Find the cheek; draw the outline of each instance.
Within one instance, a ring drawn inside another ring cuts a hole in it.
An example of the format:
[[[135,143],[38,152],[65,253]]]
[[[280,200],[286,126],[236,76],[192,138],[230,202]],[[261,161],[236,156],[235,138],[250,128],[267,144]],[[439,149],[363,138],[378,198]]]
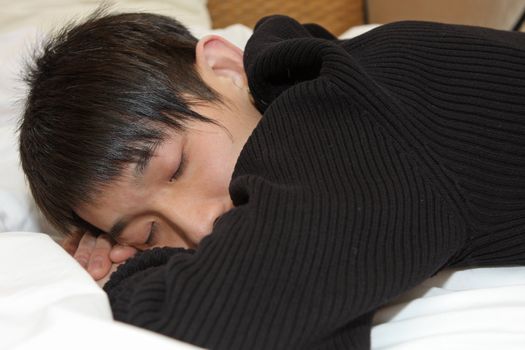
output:
[[[210,194],[217,195],[222,195],[228,192],[228,188],[233,170],[233,165],[231,162],[230,158],[225,156],[223,157],[216,156],[213,160],[211,160],[207,163],[208,165],[205,171],[205,177],[203,185],[209,189]]]
[[[223,194],[228,192],[228,188],[236,161],[236,157],[233,145],[229,138],[225,137],[225,139],[221,138],[214,142],[206,141],[201,144],[203,147],[197,152],[199,155],[199,163],[201,183],[202,185],[217,194]]]
[[[211,232],[207,233],[197,234],[193,239],[194,242],[196,242],[195,245],[199,245],[197,244],[202,241],[203,238],[212,233]]]
[[[191,242],[187,242],[183,239],[177,233],[173,232],[167,229],[159,233],[154,246],[161,247],[174,247],[187,248],[192,248],[195,246]]]

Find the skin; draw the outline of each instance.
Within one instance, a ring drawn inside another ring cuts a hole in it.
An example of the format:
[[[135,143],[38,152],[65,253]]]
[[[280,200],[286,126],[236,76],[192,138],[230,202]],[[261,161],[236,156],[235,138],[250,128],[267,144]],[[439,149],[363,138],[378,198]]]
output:
[[[191,108],[224,126],[195,121],[186,124],[188,130],[184,133],[169,131],[166,140],[157,147],[151,160],[142,176],[136,177],[133,163],[126,168],[118,179],[108,185],[92,203],[75,208],[76,214],[107,233],[117,220],[125,216],[132,218],[118,238],[102,235],[96,238],[87,233],[76,232],[64,240],[62,245],[102,286],[114,269],[140,250],[163,246],[195,248],[202,238],[211,233],[215,219],[233,207],[228,190],[234,167],[241,150],[262,116],[254,106],[250,96],[243,64],[243,51],[217,34],[201,38],[196,47],[196,67],[203,80],[225,98],[227,105],[201,104]],[[154,234],[150,235],[153,226]]]

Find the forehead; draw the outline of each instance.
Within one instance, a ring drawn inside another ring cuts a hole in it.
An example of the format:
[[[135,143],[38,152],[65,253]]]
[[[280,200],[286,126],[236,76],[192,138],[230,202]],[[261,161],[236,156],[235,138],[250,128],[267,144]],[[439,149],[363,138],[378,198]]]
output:
[[[138,163],[125,163],[118,177],[109,181],[98,187],[88,201],[80,204],[74,211],[83,219],[94,226],[104,231],[108,229],[115,217],[119,217],[124,213],[132,212],[136,209],[137,203],[143,203],[148,192],[144,178],[137,169]],[[156,148],[150,159],[151,164],[156,164],[158,149]]]
[[[135,203],[142,199],[145,189],[152,178],[158,176],[164,167],[168,167],[177,156],[177,149],[182,145],[184,133],[171,129],[164,131],[165,137],[159,142],[143,152],[137,161],[132,162],[128,162],[122,165],[122,169],[117,177],[99,186],[94,190],[89,202],[82,203],[75,211],[83,218],[80,212],[95,211],[99,208],[125,207],[129,203]]]
[[[136,170],[136,163],[128,163],[123,166],[122,171],[118,177],[99,186],[93,193],[88,202],[81,203],[75,210],[80,217],[97,227],[102,228],[98,224],[99,220],[94,220],[111,214],[120,211],[128,203],[137,202],[139,191],[136,191],[140,186],[135,176]]]

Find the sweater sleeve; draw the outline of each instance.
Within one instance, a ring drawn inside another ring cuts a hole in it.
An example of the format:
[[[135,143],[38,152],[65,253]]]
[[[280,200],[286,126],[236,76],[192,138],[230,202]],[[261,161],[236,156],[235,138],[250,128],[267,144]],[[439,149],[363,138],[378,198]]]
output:
[[[221,217],[211,234],[204,239],[194,254],[174,253],[164,264],[131,274],[108,291],[116,319],[155,331],[200,346],[217,349],[363,349],[369,346],[370,315],[378,307],[437,272],[462,247],[462,223],[451,213],[430,182],[416,172],[409,158],[397,152],[379,131],[360,117],[346,125],[340,124],[349,133],[336,134],[327,122],[349,106],[337,101],[337,92],[321,79],[301,84],[298,91],[291,90],[272,104],[242,152],[230,190],[236,207]],[[314,112],[321,102],[327,106],[321,119]],[[288,103],[287,94],[296,94],[292,104]],[[347,138],[355,138],[355,144],[348,145]]]
[[[353,57],[354,63],[338,70],[343,77],[339,80],[353,101],[368,111],[371,118],[380,125],[405,151],[409,152],[433,182],[440,185],[453,211],[465,219],[470,242],[462,257],[455,262],[455,266],[506,266],[525,264],[525,177],[523,176],[525,159],[525,33],[515,32],[476,27],[425,22],[404,21],[381,26],[354,39],[340,42],[340,46]]]
[[[433,175],[417,147],[389,129],[378,117],[387,118],[396,108],[390,105],[382,109],[389,97],[372,105],[368,102],[382,96],[365,82],[371,77],[359,69],[359,63],[333,41],[315,37],[295,21],[277,16],[266,20],[257,27],[245,59],[251,84],[264,115],[240,154],[230,185],[230,192],[235,208],[226,213],[194,252],[175,250],[144,252],[135,262],[131,260],[113,276],[107,289],[116,319],[158,332],[199,346],[216,349],[367,349],[370,345],[370,326],[373,313],[377,308],[431,276],[463,254],[468,238],[464,215],[452,206],[447,190]],[[340,67],[354,74],[342,84]],[[147,258],[153,254],[162,254],[150,262]],[[399,134],[403,124],[393,124]],[[125,268],[127,264],[135,264],[138,268]],[[269,79],[259,81],[258,73]]]
[[[317,182],[321,191],[315,191],[312,183],[292,184],[286,179],[286,162],[266,159],[267,175],[242,175],[232,183],[232,193],[238,206],[224,216],[193,255],[174,251],[164,264],[139,270],[128,269],[128,276],[115,275],[120,281],[107,289],[116,319],[142,327],[201,346],[216,349],[291,349],[300,348],[353,349],[353,343],[369,346],[370,317],[359,329],[354,329],[355,322],[404,291],[416,285],[442,268],[461,246],[462,228],[429,183],[410,173],[411,163],[391,151],[389,162],[375,163],[369,159],[357,157],[353,175],[342,180],[334,176],[333,181],[349,181],[351,188],[327,191],[337,183]],[[382,167],[381,178],[372,178],[362,165]],[[332,167],[325,170],[334,174],[342,170]],[[142,259],[154,253],[145,252]],[[289,157],[294,157],[296,152],[290,151]],[[386,143],[379,147],[386,151]]]
[[[337,39],[334,35],[320,25],[312,23],[302,25],[294,19],[283,15],[274,15],[264,17],[257,22],[253,34],[248,41],[244,55],[244,66],[249,79],[249,87],[255,101],[255,105],[262,114],[276,97],[300,81],[311,79],[319,76],[320,57],[312,52],[316,43],[323,43],[328,40],[333,41]],[[301,51],[291,56],[286,48],[290,44],[307,42],[311,44],[304,47],[300,45],[295,46]],[[273,69],[265,69],[265,67],[273,67]]]

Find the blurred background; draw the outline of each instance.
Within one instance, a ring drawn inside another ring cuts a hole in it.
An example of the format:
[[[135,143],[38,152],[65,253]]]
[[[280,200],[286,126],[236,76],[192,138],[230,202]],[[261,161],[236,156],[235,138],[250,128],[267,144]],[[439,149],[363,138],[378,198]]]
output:
[[[212,22],[216,28],[237,22],[252,28],[260,17],[274,13],[283,13],[295,18],[303,23],[311,22],[319,23],[336,35],[339,35],[351,26],[366,24],[382,24],[402,20],[421,20],[489,27],[497,29],[510,30],[521,28],[525,6],[525,0],[329,0],[282,0],[278,1],[268,0],[208,0],[207,4],[210,11]]]
[[[385,23],[399,20],[410,19],[414,19],[482,26],[505,30],[520,29],[525,32],[525,27],[522,22],[525,9],[525,0],[366,0],[365,21],[369,23]]]

